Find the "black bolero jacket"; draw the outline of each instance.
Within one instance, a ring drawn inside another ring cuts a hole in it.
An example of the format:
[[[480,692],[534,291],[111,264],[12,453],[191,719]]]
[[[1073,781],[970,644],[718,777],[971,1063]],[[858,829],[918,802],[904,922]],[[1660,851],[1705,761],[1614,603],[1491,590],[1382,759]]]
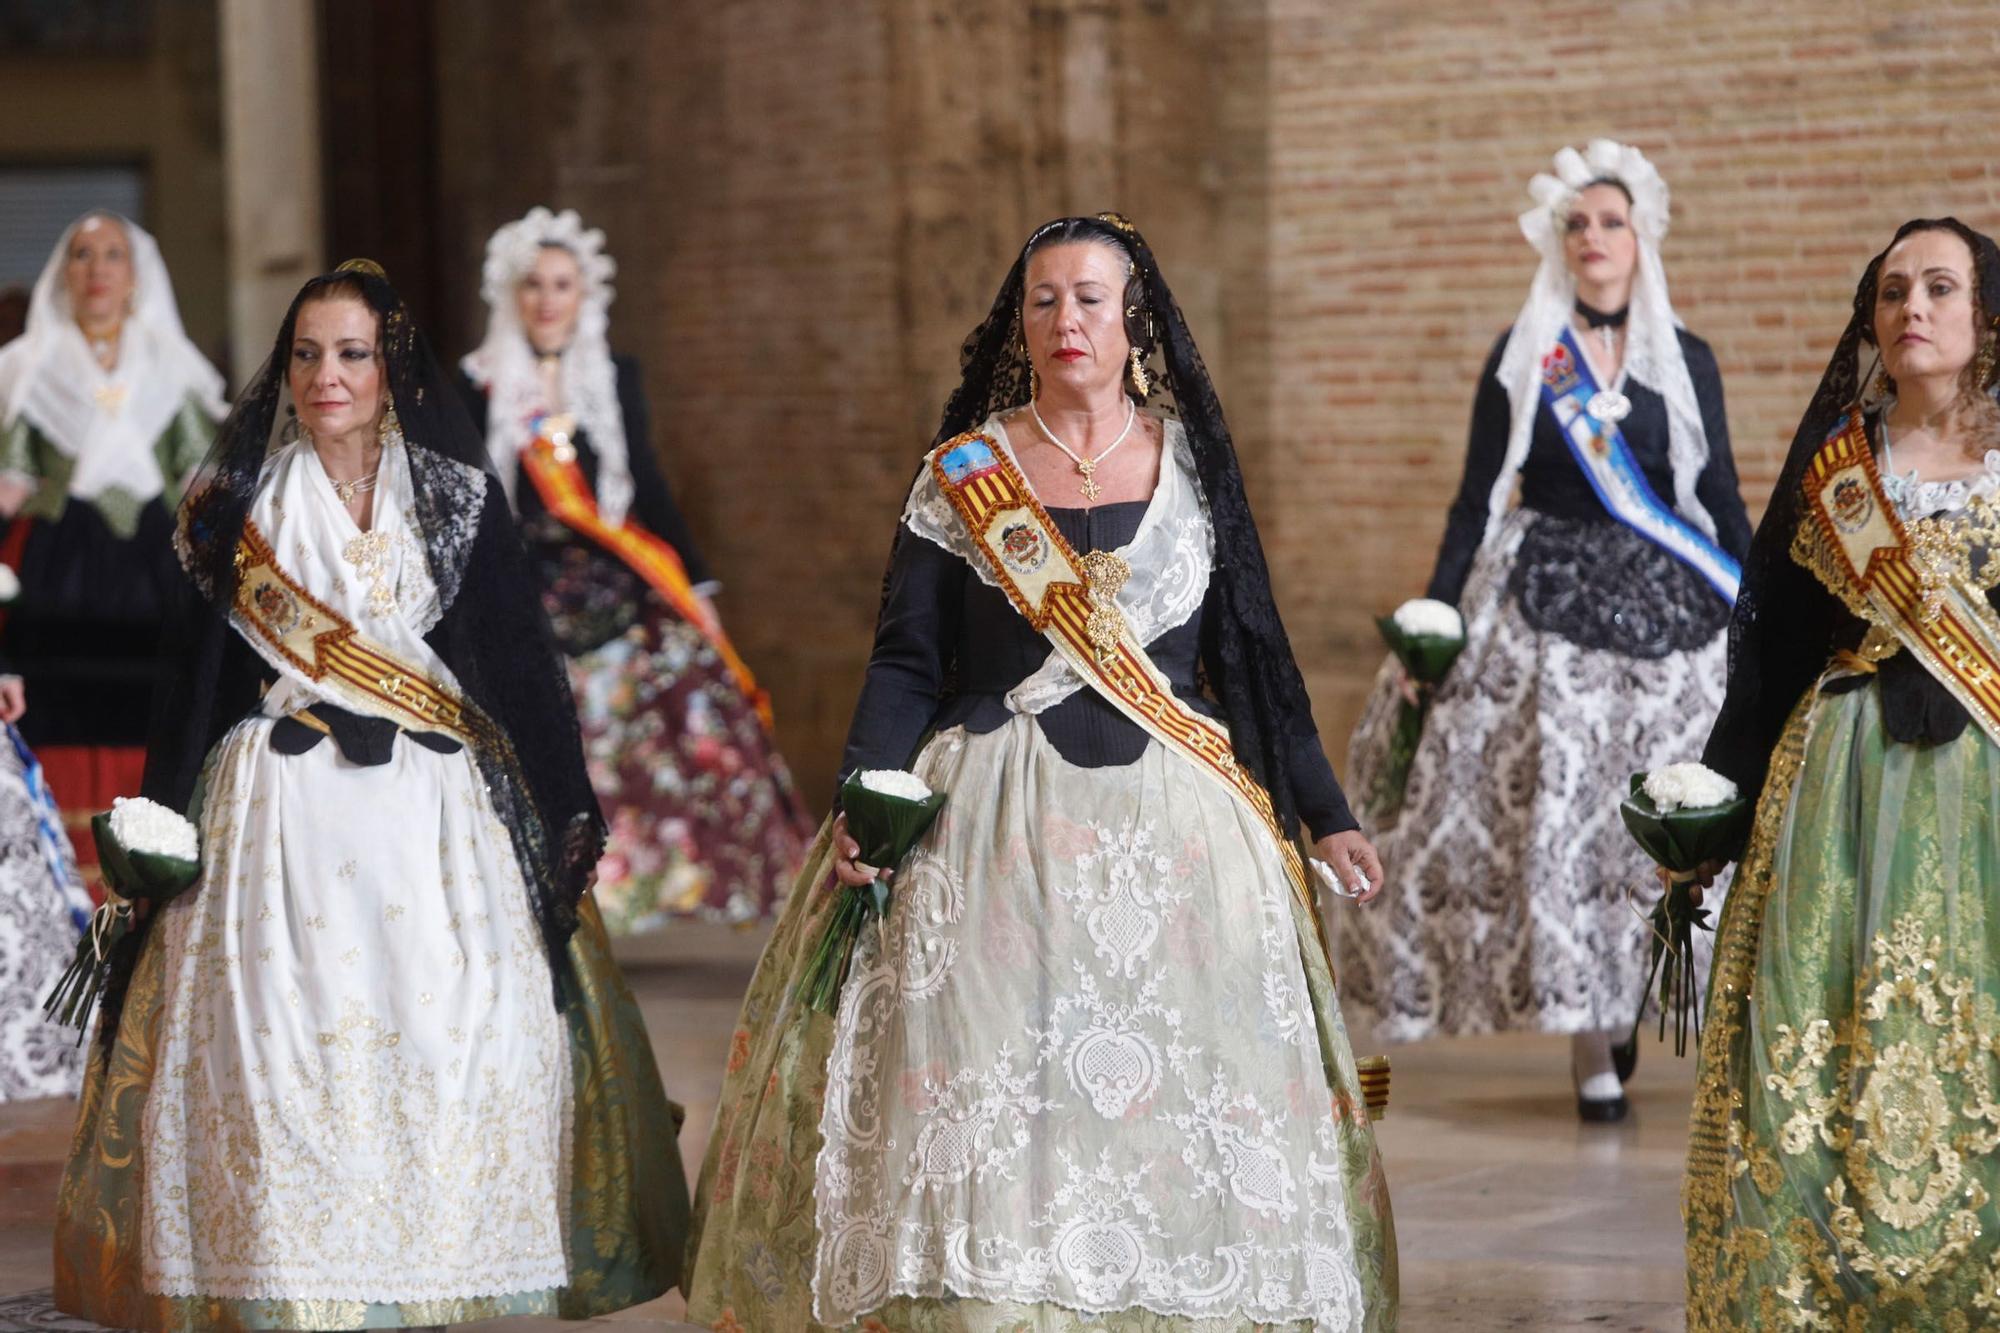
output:
[[[1455,605],[1460,599],[1475,556],[1484,539],[1491,493],[1504,466],[1511,423],[1510,398],[1496,375],[1511,329],[1498,337],[1482,370],[1472,412],[1466,464],[1458,494],[1452,506],[1427,595]],[[1739,491],[1728,432],[1720,374],[1713,352],[1703,340],[1682,329],[1679,334],[1709,445],[1709,460],[1696,484],[1697,497],[1715,522],[1717,544],[1740,563],[1748,552],[1753,529]],[[1612,521],[1564,442],[1552,415],[1545,405],[1539,409],[1520,477],[1520,505],[1559,518]],[[1633,409],[1620,428],[1654,491],[1671,506],[1674,495],[1666,404],[1659,394],[1646,386],[1628,381],[1626,391]]]
[[[842,776],[864,768],[905,769],[928,734],[961,724],[975,734],[996,730],[1011,718],[1004,695],[1039,668],[1050,652],[1047,640],[961,558],[905,530],[896,544],[874,646],[841,763]],[[1064,759],[1083,768],[1136,763],[1152,738],[1088,686],[1035,716],[1046,737]],[[1296,720],[1293,777],[1300,815],[1314,839],[1358,827],[1309,718]],[[1207,604],[1184,625],[1159,635],[1146,648],[1180,699],[1204,715],[1219,715],[1199,686],[1212,607]],[[1078,553],[1119,548],[1135,537],[1148,502],[1134,501],[1087,508],[1053,508],[1048,511],[1056,527]]]

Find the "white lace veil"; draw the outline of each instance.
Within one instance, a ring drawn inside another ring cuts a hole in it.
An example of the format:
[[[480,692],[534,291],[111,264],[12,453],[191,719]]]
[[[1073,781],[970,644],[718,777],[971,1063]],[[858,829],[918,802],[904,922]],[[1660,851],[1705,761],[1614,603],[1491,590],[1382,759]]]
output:
[[[0,350],[0,425],[10,426],[23,417],[73,464],[68,493],[86,501],[112,490],[123,490],[142,503],[161,494],[165,486],[154,449],[161,435],[190,400],[215,420],[226,414],[223,377],[185,334],[162,255],[154,238],[131,220],[111,211],[93,210],[67,226],[34,285],[24,333]],[[117,367],[109,372],[100,366],[74,316],[64,272],[76,230],[95,218],[117,222],[127,237],[135,276],[130,311],[121,329]]]
[[[489,396],[487,439],[488,453],[511,501],[517,496],[519,450],[530,442],[530,421],[545,410],[535,356],[518,314],[515,291],[543,246],[560,246],[576,258],[583,280],[583,299],[574,336],[562,355],[560,372],[566,410],[588,436],[597,457],[596,498],[601,516],[615,526],[629,513],[634,491],[623,418],[608,340],[608,307],[614,296],[615,262],[603,252],[603,231],[584,228],[575,209],[555,213],[537,205],[522,218],[499,228],[488,241],[482,276],[482,295],[490,309],[483,342],[460,362],[463,369]]]
[[[1490,539],[1510,504],[1514,485],[1527,454],[1541,398],[1540,361],[1571,317],[1577,297],[1576,283],[1564,260],[1563,239],[1566,222],[1582,189],[1595,182],[1616,181],[1629,192],[1638,259],[1627,320],[1624,365],[1629,378],[1657,392],[1665,400],[1669,421],[1669,456],[1674,484],[1673,506],[1681,515],[1710,538],[1715,535],[1714,521],[1696,498],[1696,485],[1709,458],[1709,444],[1677,331],[1680,322],[1672,307],[1659,246],[1669,226],[1669,192],[1658,172],[1637,148],[1600,138],[1580,152],[1565,146],[1553,159],[1554,174],[1536,174],[1528,189],[1536,204],[1518,217],[1522,232],[1542,257],[1528,296],[1516,318],[1496,375],[1510,397],[1511,424],[1505,463],[1490,497],[1486,535]]]

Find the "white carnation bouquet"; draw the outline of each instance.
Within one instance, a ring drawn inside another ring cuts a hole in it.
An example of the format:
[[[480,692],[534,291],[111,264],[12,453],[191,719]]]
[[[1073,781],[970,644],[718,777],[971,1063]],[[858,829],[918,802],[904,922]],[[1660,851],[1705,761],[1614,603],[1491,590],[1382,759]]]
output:
[[[1414,697],[1404,699],[1389,744],[1389,752],[1368,802],[1372,814],[1379,818],[1395,814],[1402,806],[1408,778],[1434,691],[1465,646],[1463,617],[1455,607],[1436,599],[1420,598],[1404,602],[1391,616],[1377,617],[1377,627],[1411,683]]]
[[[111,811],[93,816],[92,829],[102,871],[109,887],[106,900],[93,914],[73,960],[46,1001],[45,1010],[56,1022],[85,1029],[108,976],[113,949],[133,931],[140,903],[156,910],[196,883],[200,872],[199,838],[193,823],[169,808],[146,798],[117,798]]]
[[[1664,890],[1649,914],[1651,961],[1646,989],[1650,991],[1657,976],[1662,1040],[1669,1013],[1674,1014],[1676,1055],[1684,1055],[1690,1027],[1699,1036],[1699,1002],[1692,950],[1692,934],[1695,929],[1713,930],[1697,884],[1702,866],[1728,858],[1740,839],[1750,808],[1733,781],[1699,763],[1677,763],[1632,776],[1629,793],[1619,810],[1628,830],[1659,867]],[[1635,1018],[1632,1038],[1635,1042],[1640,1018]]]
[[[935,820],[946,798],[914,774],[900,770],[858,770],[842,785],[841,800],[848,831],[860,848],[856,861],[877,868],[877,877],[867,885],[842,887],[799,986],[808,1006],[822,1013],[834,1013],[861,930],[872,919],[880,930],[889,909],[890,891],[885,876],[904,860]]]

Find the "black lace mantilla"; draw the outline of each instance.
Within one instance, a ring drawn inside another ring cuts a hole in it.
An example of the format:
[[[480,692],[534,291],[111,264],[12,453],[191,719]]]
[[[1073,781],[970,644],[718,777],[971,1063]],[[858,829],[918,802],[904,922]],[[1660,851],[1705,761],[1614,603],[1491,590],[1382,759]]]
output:
[[[1509,590],[1530,625],[1584,647],[1639,659],[1655,659],[1702,648],[1729,625],[1731,607],[1693,568],[1621,522],[1604,519],[1586,519],[1539,514],[1525,534],[1509,579]]]

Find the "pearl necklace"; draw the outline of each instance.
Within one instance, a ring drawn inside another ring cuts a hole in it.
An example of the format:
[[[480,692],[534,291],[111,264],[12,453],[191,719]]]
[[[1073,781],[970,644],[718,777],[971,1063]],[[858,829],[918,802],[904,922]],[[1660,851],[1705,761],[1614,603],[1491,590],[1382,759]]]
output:
[[[1093,475],[1099,464],[1120,446],[1130,434],[1136,421],[1136,405],[1128,398],[1128,418],[1119,435],[1094,458],[1084,458],[1063,441],[1049,428],[1039,412],[1037,404],[1031,399],[1029,405],[1033,418],[1044,437],[1072,460],[1083,479],[1079,488],[1086,501],[1094,502],[1102,492]]]
[[[375,490],[379,476],[380,462],[379,456],[376,468],[365,476],[351,480],[341,480],[328,476],[329,481],[337,497],[343,505],[351,504],[357,496],[369,493]]]

